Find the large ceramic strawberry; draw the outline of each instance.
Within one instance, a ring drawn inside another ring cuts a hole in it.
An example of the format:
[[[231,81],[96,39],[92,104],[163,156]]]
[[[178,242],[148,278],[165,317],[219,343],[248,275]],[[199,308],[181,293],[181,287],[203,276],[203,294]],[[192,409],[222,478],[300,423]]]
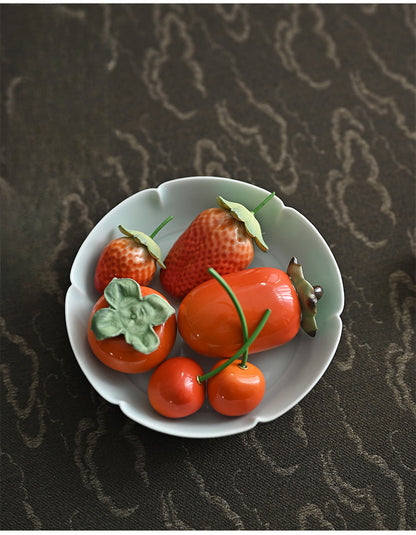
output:
[[[161,223],[150,236],[140,231],[128,230],[119,224],[119,229],[125,236],[111,240],[103,250],[98,261],[95,272],[94,282],[96,290],[102,294],[107,285],[114,277],[119,278],[129,278],[134,280],[141,285],[146,286],[152,279],[155,273],[157,262],[163,269],[165,266],[161,257],[161,251],[159,246],[153,239],[165,224],[173,218],[170,216]]]
[[[218,195],[217,200],[218,207],[209,208],[198,215],[180,237],[175,242],[164,261],[166,269],[160,271],[160,279],[163,287],[172,296],[178,298],[182,297],[195,287],[209,278],[208,268],[212,267],[221,275],[245,269],[254,258],[254,250],[253,239],[262,251],[267,251],[268,247],[263,239],[260,225],[255,216],[257,212],[275,193],[271,193],[260,205],[251,211],[241,204],[228,201]]]

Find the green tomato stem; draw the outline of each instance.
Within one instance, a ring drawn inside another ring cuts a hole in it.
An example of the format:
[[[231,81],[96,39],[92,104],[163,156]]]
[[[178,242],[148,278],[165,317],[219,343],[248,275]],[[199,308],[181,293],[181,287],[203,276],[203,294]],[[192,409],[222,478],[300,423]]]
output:
[[[275,196],[275,192],[273,192],[265,198],[257,207],[252,210],[252,213],[255,214],[273,197]]]
[[[173,216],[169,216],[156,228],[150,236],[150,238],[152,238],[153,239],[156,235],[169,221],[173,219]]]
[[[216,270],[210,267],[208,271],[223,287],[226,291],[230,297],[238,313],[242,328],[243,334],[243,342],[246,343],[248,339],[248,329],[246,319],[244,313],[240,304],[236,296],[231,288],[228,284],[219,274]],[[241,367],[245,367],[248,357],[248,347],[244,353],[241,365]]]
[[[259,323],[254,331],[241,348],[231,357],[221,365],[207,373],[201,376],[199,375],[197,376],[197,380],[200,384],[205,381],[211,378],[220,372],[233,362],[244,353],[248,350],[248,348],[253,342],[257,337],[263,328],[269,317],[271,313],[271,309],[266,309]],[[239,365],[242,367],[242,364]]]

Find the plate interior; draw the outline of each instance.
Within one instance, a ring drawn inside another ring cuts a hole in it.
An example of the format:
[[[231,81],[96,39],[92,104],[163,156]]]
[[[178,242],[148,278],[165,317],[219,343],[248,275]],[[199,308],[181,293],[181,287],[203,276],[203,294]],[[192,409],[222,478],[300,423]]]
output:
[[[178,237],[201,211],[214,205],[217,194],[253,209],[269,194],[266,190],[244,182],[217,177],[190,177],[166,182],[157,188],[145,190],[130,197],[111,210],[92,230],[78,251],[71,270],[71,284],[66,297],[66,321],[70,342],[81,369],[97,392],[108,401],[119,405],[122,411],[133,420],[152,429],[177,436],[196,438],[211,438],[229,435],[248,430],[260,422],[270,421],[280,416],[301,400],[319,380],[332,359],[338,345],[342,328],[340,316],[344,303],[342,280],[337,264],[327,244],[312,224],[296,210],[288,207],[275,195],[257,214],[269,252],[264,253],[256,247],[255,257],[250,267],[270,266],[286,271],[290,258],[295,255],[303,266],[305,276],[313,285],[321,284],[326,294],[319,304],[317,319],[319,331],[314,339],[300,331],[292,341],[284,346],[250,356],[250,360],[262,370],[266,381],[266,392],[261,404],[249,414],[238,418],[223,417],[211,409],[207,401],[196,414],[183,419],[171,420],[158,415],[151,407],[147,399],[147,383],[152,372],[132,375],[111,370],[96,359],[89,347],[86,335],[86,327],[91,309],[98,298],[93,283],[95,267],[101,250],[112,239],[119,236],[118,225],[151,233],[166,216],[173,215],[173,220],[156,236],[164,258]],[[196,355],[183,341],[179,334],[170,356],[180,355],[195,358],[207,372],[213,365],[216,359]],[[165,294],[158,277],[159,268],[150,286]],[[180,301],[168,297],[177,310]]]

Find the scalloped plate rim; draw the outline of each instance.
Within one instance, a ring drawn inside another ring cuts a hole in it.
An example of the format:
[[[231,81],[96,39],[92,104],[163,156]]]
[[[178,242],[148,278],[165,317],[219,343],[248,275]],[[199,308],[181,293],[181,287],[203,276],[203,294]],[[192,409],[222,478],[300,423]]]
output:
[[[256,185],[231,178],[212,176],[191,176],[168,180],[155,187],[144,189],[124,199],[103,216],[88,234],[81,245],[74,259],[70,272],[70,285],[66,293],[65,306],[65,318],[70,344],[81,370],[95,390],[108,402],[119,406],[121,411],[132,420],[153,430],[170,435],[186,438],[217,438],[237,434],[252,429],[259,423],[266,423],[278,418],[295,406],[312,390],[325,372],[332,360],[338,346],[342,332],[341,314],[344,306],[344,295],[342,279],[338,266],[330,248],[313,224],[302,214],[295,209],[288,206],[276,195],[273,200],[278,209],[278,221],[289,214],[309,230],[324,250],[328,259],[332,262],[331,269],[336,281],[335,285],[337,292],[336,309],[327,317],[325,321],[335,321],[336,327],[330,349],[319,370],[302,391],[272,415],[263,416],[259,407],[250,414],[238,418],[228,419],[218,415],[221,425],[197,426],[193,427],[182,424],[189,419],[175,420],[165,419],[156,414],[152,416],[142,412],[137,415],[137,409],[126,401],[113,396],[98,382],[87,365],[88,361],[80,348],[80,341],[72,319],[73,295],[76,291],[88,300],[88,289],[79,284],[76,279],[76,271],[82,264],[86,257],[91,257],[89,246],[100,228],[104,226],[117,211],[121,211],[143,195],[156,195],[161,203],[169,188],[186,187],[198,181],[197,186],[213,184],[217,186],[234,188],[243,187],[246,191],[255,192],[259,195],[268,195],[268,191]],[[118,376],[121,381],[126,379],[125,374],[108,370],[112,377]],[[198,205],[197,213],[205,208]]]

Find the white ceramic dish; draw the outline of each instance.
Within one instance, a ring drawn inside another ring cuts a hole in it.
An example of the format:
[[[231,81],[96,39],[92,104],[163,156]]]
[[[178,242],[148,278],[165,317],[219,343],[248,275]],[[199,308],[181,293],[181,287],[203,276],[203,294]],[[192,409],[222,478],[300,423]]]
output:
[[[89,234],[77,253],[70,274],[71,285],[67,292],[65,309],[68,334],[73,351],[84,374],[98,393],[110,403],[117,404],[128,417],[142,425],[157,431],[176,436],[194,438],[212,438],[230,435],[249,430],[259,422],[268,422],[282,415],[300,401],[314,386],[324,373],[332,359],[340,339],[342,327],[340,316],[344,303],[342,279],[336,262],[327,244],[311,223],[297,211],[288,207],[276,196],[257,213],[270,252],[264,254],[256,247],[255,259],[249,267],[270,266],[286,270],[290,258],[295,255],[303,266],[305,276],[313,285],[319,284],[324,287],[325,295],[319,303],[317,316],[318,332],[315,338],[311,338],[301,331],[288,345],[250,356],[250,360],[262,370],[266,381],[266,393],[260,405],[248,415],[234,418],[224,417],[213,411],[207,402],[197,413],[187,418],[171,420],[158,415],[151,407],[147,398],[147,385],[151,372],[134,375],[120,373],[105,366],[91,352],[87,340],[86,326],[92,308],[98,297],[93,282],[95,267],[101,250],[112,239],[119,236],[118,224],[151,233],[166,216],[173,215],[174,219],[158,234],[157,239],[164,258],[176,239],[202,210],[216,205],[215,198],[219,195],[253,208],[263,200],[269,192],[253,185],[235,180],[216,177],[190,177],[167,181],[157,188],[142,191],[126,199],[105,215]],[[179,335],[170,356],[181,355],[195,357],[207,372],[216,360],[193,354]],[[151,285],[164,293],[157,273]],[[171,305],[178,306],[180,302],[170,299]]]

